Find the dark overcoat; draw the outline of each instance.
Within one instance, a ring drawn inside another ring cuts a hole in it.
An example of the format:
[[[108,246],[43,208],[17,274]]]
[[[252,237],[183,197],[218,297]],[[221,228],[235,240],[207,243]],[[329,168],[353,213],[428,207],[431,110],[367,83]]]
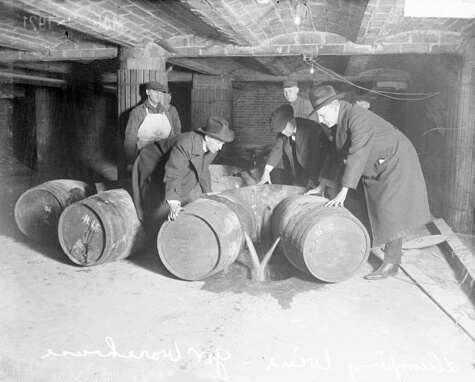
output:
[[[319,175],[322,168],[325,157],[330,146],[330,142],[319,124],[311,120],[299,118],[295,118],[297,127],[295,138],[296,155],[299,164],[305,172],[306,180],[313,180],[315,184],[318,184]],[[292,153],[289,142],[291,138],[279,133],[268,157],[266,164],[275,167],[282,161],[286,170],[292,173],[293,177],[296,178],[296,174],[294,169],[290,168]]]
[[[163,190],[162,195],[151,195],[155,199],[152,204],[150,200],[150,188],[152,187],[155,193],[163,187],[162,184],[164,173],[165,164],[169,157],[171,150],[177,141],[180,135],[170,138],[164,139],[152,145],[148,145],[141,150],[135,160],[132,175],[132,196],[139,220],[144,221],[144,208],[153,208],[152,205],[158,206],[164,196]],[[151,177],[154,176],[154,185],[151,184]]]
[[[181,135],[172,149],[168,160],[165,167],[165,174],[164,178],[165,186],[165,200],[178,200],[182,202],[186,199],[188,195],[198,184],[201,188],[202,193],[212,192],[211,181],[211,176],[209,166],[218,153],[204,152],[203,148],[204,138],[202,134],[195,132],[188,132]]]
[[[341,180],[341,186],[355,189],[361,177],[363,182],[373,236],[373,245],[377,246],[396,239],[405,235],[411,230],[428,222],[430,217],[426,186],[419,160],[414,147],[407,137],[391,124],[372,112],[356,105],[352,105],[345,101],[340,101],[340,108],[335,135],[335,145],[337,150],[347,150],[346,157],[346,164]],[[350,144],[345,145],[348,139]]]
[[[132,184],[133,198],[139,220],[144,221],[145,212],[150,213],[152,211],[144,211],[144,208],[157,208],[165,200],[177,200],[184,204],[189,201],[198,185],[203,193],[211,192],[211,176],[209,170],[209,165],[217,155],[203,151],[203,135],[195,132],[187,132],[171,138],[165,139],[143,148],[135,160],[132,175]],[[149,183],[152,174],[158,184],[154,187]],[[162,191],[162,183],[166,183]],[[156,195],[157,191],[161,195]],[[154,195],[150,195],[153,191]]]

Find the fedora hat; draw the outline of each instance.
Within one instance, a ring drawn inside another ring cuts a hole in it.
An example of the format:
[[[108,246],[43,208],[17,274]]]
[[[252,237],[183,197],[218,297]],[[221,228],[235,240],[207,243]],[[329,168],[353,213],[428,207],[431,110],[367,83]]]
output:
[[[225,142],[231,142],[235,139],[235,134],[233,130],[229,129],[228,125],[228,121],[226,119],[219,117],[213,116],[208,118],[206,126],[202,128],[197,129],[196,132],[200,133]]]
[[[311,93],[310,98],[312,105],[314,109],[311,115],[313,114],[322,107],[328,104],[334,100],[343,98],[345,95],[345,93],[341,93],[337,94],[334,89],[332,85],[325,85],[314,89]]]
[[[271,131],[279,133],[283,131],[286,127],[288,122],[294,118],[294,114],[293,107],[287,104],[285,104],[276,109],[272,114],[270,120],[270,127]]]

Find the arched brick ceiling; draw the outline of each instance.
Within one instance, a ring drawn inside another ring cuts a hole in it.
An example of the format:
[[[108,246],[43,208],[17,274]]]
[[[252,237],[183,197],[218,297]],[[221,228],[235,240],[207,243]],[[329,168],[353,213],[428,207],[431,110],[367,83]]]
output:
[[[404,18],[404,0],[116,0],[0,0],[0,65],[22,70],[28,67],[59,75],[77,66],[68,63],[88,63],[100,61],[116,60],[121,48],[139,46],[155,42],[170,50],[168,61],[178,68],[185,68],[191,72],[254,78],[279,78],[307,74],[304,58],[310,55],[320,64],[342,75],[353,76],[375,67],[404,68],[404,62],[399,55],[418,54],[458,54],[463,40],[475,37],[475,23],[473,19],[426,18]],[[293,23],[298,2],[303,3],[304,16],[300,25]],[[114,65],[105,64],[97,67],[108,69]],[[48,65],[44,62],[58,62],[57,66]]]

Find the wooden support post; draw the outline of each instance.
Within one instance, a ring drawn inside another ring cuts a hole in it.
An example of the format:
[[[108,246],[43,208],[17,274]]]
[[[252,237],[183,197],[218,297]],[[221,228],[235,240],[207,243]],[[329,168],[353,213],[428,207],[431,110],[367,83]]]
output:
[[[205,126],[207,119],[211,116],[216,116],[224,118],[228,121],[230,129],[232,126],[233,93],[231,80],[227,78],[199,75],[193,75],[192,103],[192,130]]]
[[[45,87],[35,87],[35,110],[37,157],[37,169],[41,179],[52,179],[52,175],[48,175],[53,171],[53,165],[55,149],[54,144],[54,123],[51,111],[51,97],[49,89]]]
[[[118,107],[119,135],[117,152],[118,174],[118,179],[130,177],[130,173],[127,169],[127,164],[125,158],[125,153],[123,143],[124,134],[130,110],[146,99],[144,84],[151,81],[157,81],[167,85],[166,58],[164,49],[155,44],[149,44],[143,47],[138,47],[122,49],[120,53],[120,67],[117,78],[118,82]]]
[[[233,128],[233,97],[232,80],[228,78],[200,75],[193,75],[193,84],[191,104],[191,126],[193,131],[206,125],[207,119],[211,116],[216,116],[224,118],[227,120],[231,129]],[[231,145],[227,144],[219,154],[216,162],[227,161],[230,155],[231,149]]]
[[[462,63],[459,73],[458,87],[450,108],[450,128],[447,135],[449,150],[449,179],[447,183],[448,190],[446,199],[445,214],[446,219],[455,232],[473,235],[475,231],[474,218],[475,192],[475,149],[475,111],[473,106],[475,102],[475,39],[471,39],[465,46]]]

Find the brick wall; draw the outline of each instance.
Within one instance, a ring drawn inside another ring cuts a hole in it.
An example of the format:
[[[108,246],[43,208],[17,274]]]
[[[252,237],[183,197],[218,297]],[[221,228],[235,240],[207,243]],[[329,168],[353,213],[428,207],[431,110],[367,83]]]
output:
[[[269,119],[272,111],[284,103],[285,99],[283,95],[281,83],[245,82],[234,82],[233,112],[233,118],[236,137],[233,147],[237,155],[246,155],[245,149],[255,146],[264,146],[272,144],[276,135],[268,130]]]
[[[269,122],[271,113],[277,108],[286,102],[284,96],[281,82],[234,82],[233,107],[233,127],[236,134],[236,138],[232,145],[234,154],[239,157],[249,159],[250,149],[256,149],[256,154],[258,155],[266,152],[265,146],[269,146],[274,143],[276,134],[269,131]],[[301,83],[299,95],[307,99],[312,84]]]

